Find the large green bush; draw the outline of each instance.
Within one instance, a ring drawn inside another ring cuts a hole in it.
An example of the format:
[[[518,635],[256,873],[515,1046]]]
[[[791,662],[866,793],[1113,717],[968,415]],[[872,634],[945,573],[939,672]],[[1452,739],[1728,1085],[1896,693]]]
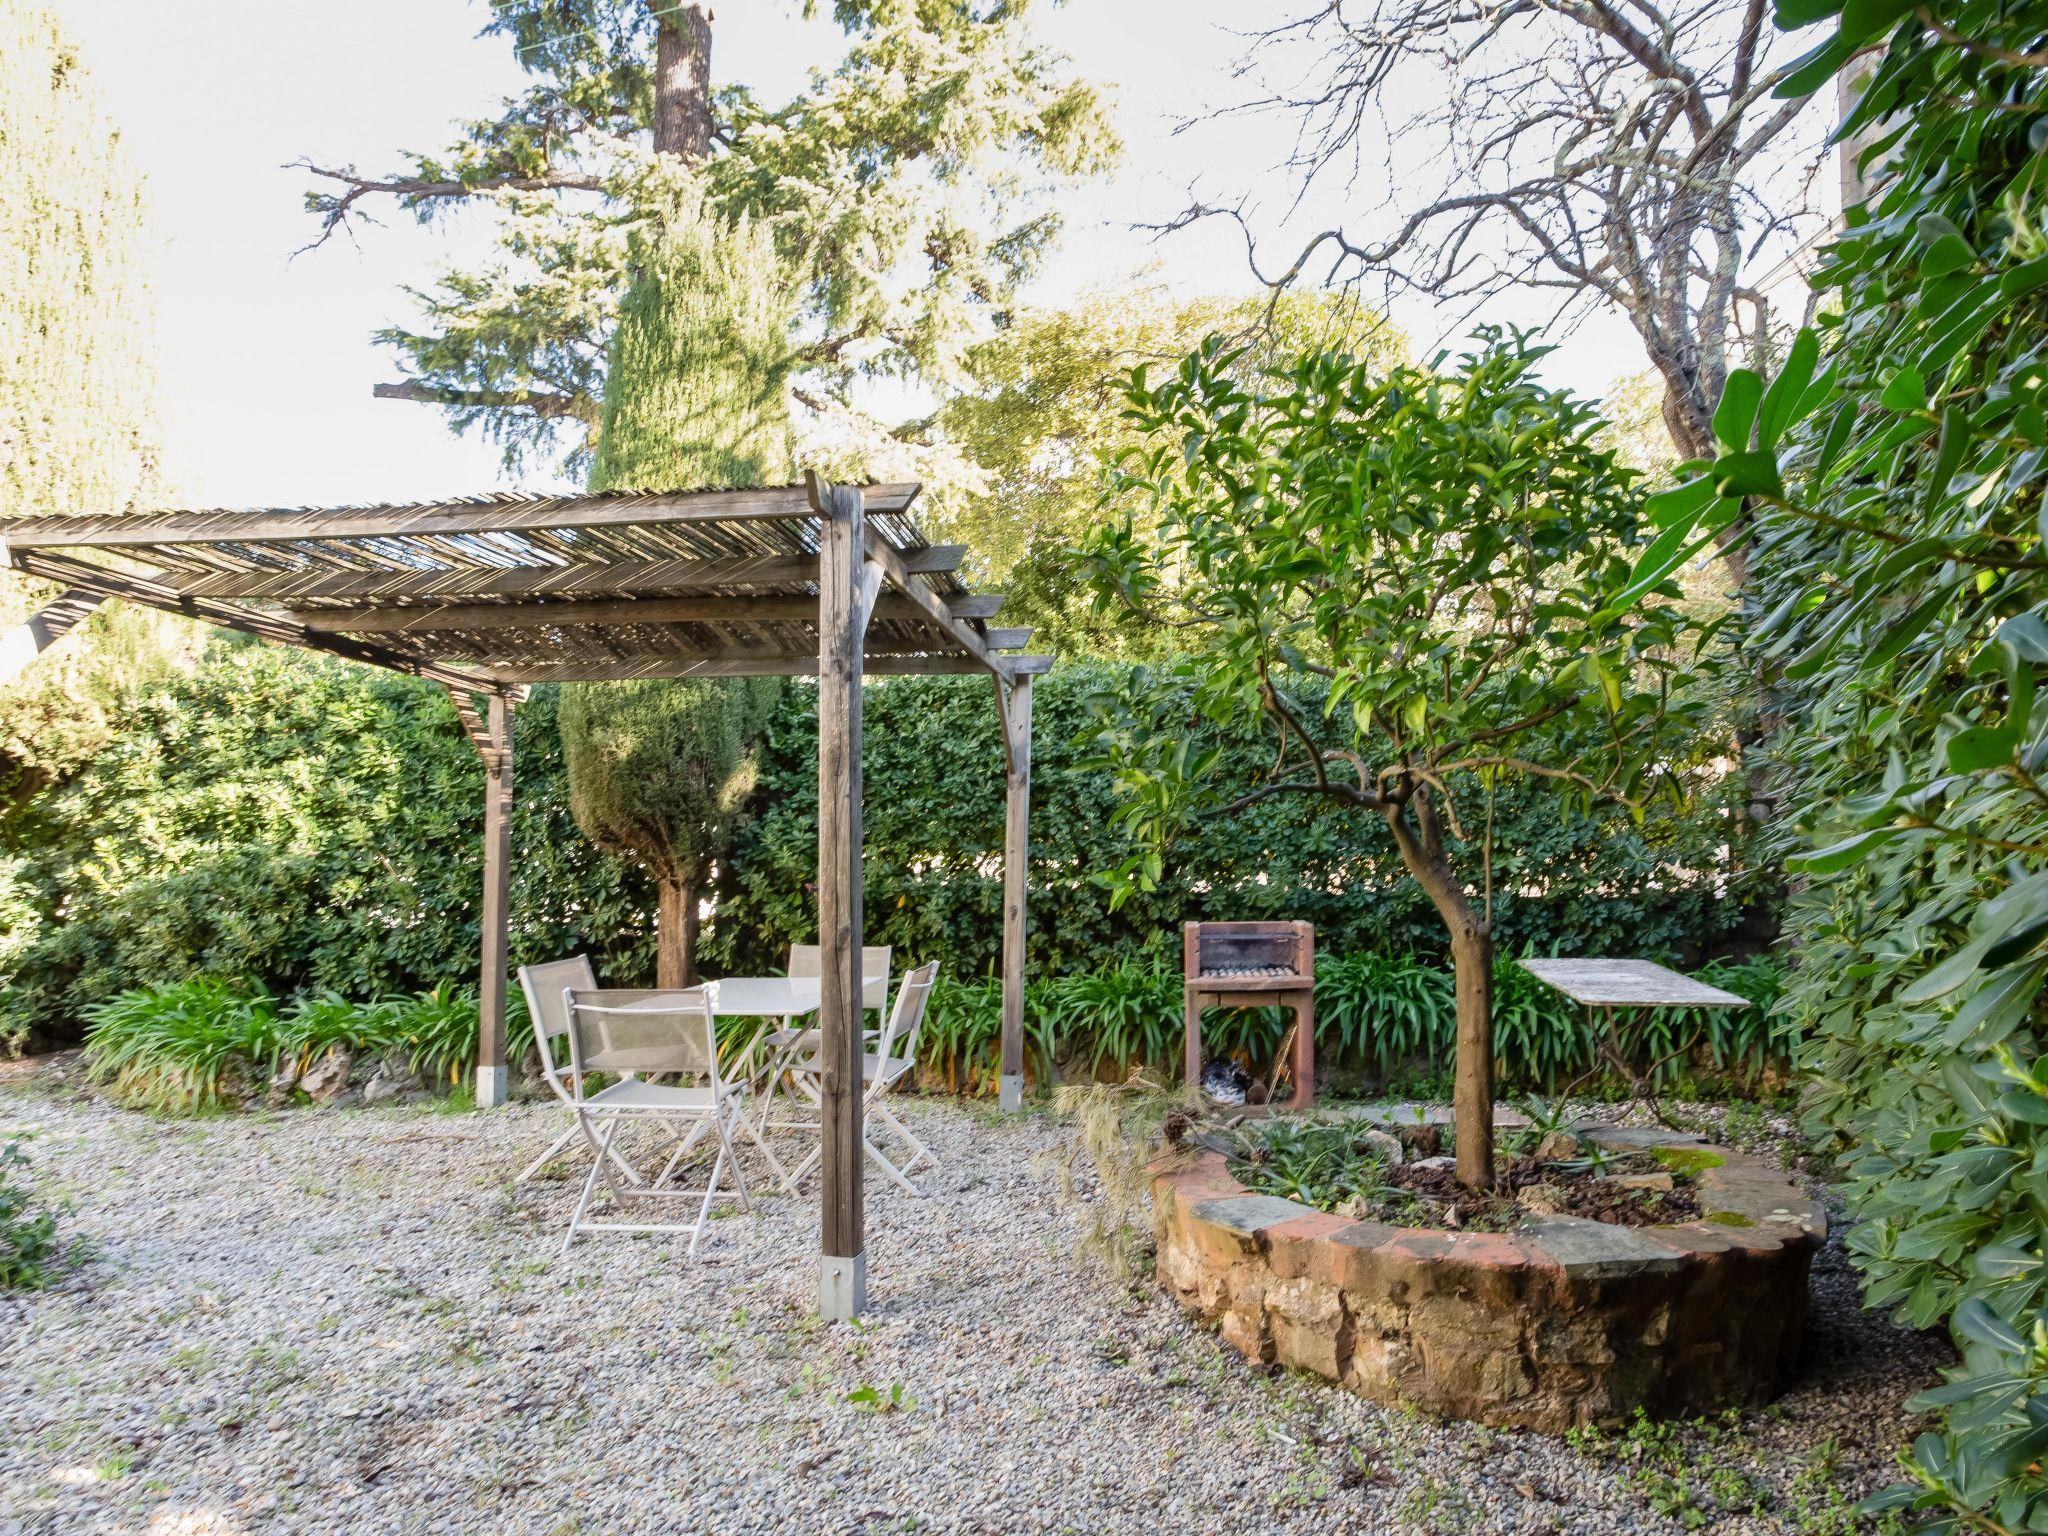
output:
[[[1106,667],[1071,661],[1037,683],[1035,691],[1029,962],[1037,976],[1097,970],[1117,958],[1151,953],[1178,965],[1179,926],[1186,919],[1303,918],[1316,924],[1320,950],[1443,955],[1442,923],[1402,873],[1389,833],[1377,817],[1278,801],[1202,826],[1178,843],[1160,886],[1113,911],[1104,879],[1132,850],[1110,823],[1117,801],[1109,776],[1089,766],[1090,700],[1119,674]],[[904,958],[938,958],[955,980],[990,974],[999,966],[1003,798],[1002,749],[990,690],[982,678],[900,678],[869,685],[864,726],[865,923],[868,942],[892,944]],[[1504,781],[1495,806],[1496,925],[1501,952],[1632,954],[1696,961],[1726,947],[1755,916],[1759,893],[1729,861],[1735,788],[1713,779],[1704,743],[1693,765],[1705,799],[1681,816],[1657,806],[1640,827],[1622,809],[1561,807],[1556,799]],[[763,745],[756,819],[742,831],[721,884],[715,931],[705,940],[707,974],[779,969],[788,943],[813,938],[816,847],[815,691],[799,688],[784,701]],[[1271,761],[1265,743],[1225,743],[1232,762],[1248,778]]]
[[[195,673],[132,699],[112,744],[66,784],[37,796],[0,837],[0,1036],[58,1041],[73,1036],[87,1007],[123,991],[204,972],[256,981],[276,995],[325,990],[367,998],[473,979],[478,952],[483,774],[444,694],[429,684],[289,650],[221,639]],[[541,689],[520,709],[512,874],[512,946],[515,963],[589,950],[605,976],[638,977],[651,963],[652,889],[627,863],[590,848],[570,818],[550,690]]]
[[[2048,1530],[2048,881],[2048,506],[2048,233],[2048,71],[2042,6],[1956,0],[1919,6],[1780,0],[1781,26],[1840,16],[1838,31],[1779,92],[1831,89],[1835,74],[1874,59],[1841,136],[1864,144],[1877,191],[1855,209],[1817,276],[1840,304],[1793,347],[1768,390],[1755,375],[1734,376],[1716,418],[1720,457],[1659,503],[1670,559],[1717,526],[1747,517],[1757,533],[1755,656],[1777,692],[1769,707],[1786,722],[1765,776],[1786,797],[1804,888],[1789,912],[1792,1020],[1808,1039],[1810,1125],[1839,1148],[1856,1226],[1849,1239],[1872,1301],[1915,1327],[1947,1323],[1965,1357],[1953,1383],[1918,1400],[1945,1417],[1912,1448],[1915,1482],[1891,1497],[1927,1512],[1932,1530]]]

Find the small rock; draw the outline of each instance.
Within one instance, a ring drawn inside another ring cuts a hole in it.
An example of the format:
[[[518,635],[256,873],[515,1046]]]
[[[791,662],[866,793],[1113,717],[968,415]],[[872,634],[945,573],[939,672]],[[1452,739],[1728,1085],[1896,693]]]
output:
[[[1581,1149],[1578,1138],[1564,1131],[1553,1131],[1546,1134],[1534,1149],[1533,1156],[1539,1161],[1560,1161],[1577,1156]]]
[[[1415,1161],[1411,1166],[1418,1170],[1455,1167],[1456,1158],[1446,1155],[1425,1156]]]
[[[316,1103],[331,1103],[346,1089],[352,1057],[346,1047],[338,1045],[332,1047],[299,1078],[297,1085]]]
[[[418,1076],[408,1068],[399,1067],[387,1062],[379,1068],[361,1091],[362,1102],[366,1107],[397,1099],[419,1088]]]
[[[1389,1166],[1397,1167],[1402,1165],[1405,1155],[1404,1148],[1400,1139],[1382,1130],[1368,1130],[1359,1138],[1364,1144],[1379,1153]]]
[[[1517,1195],[1517,1200],[1524,1209],[1536,1214],[1557,1215],[1564,1213],[1567,1197],[1565,1191],[1555,1184],[1539,1183],[1524,1187]]]
[[[291,1101],[291,1096],[299,1081],[298,1065],[295,1060],[286,1062],[269,1078],[261,1099],[263,1107],[269,1109],[279,1109],[287,1107]]]

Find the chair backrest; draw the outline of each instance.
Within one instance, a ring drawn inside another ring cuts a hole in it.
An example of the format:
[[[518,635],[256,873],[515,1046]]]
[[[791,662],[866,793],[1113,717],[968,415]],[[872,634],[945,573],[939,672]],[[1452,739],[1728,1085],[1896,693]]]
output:
[[[714,1006],[715,984],[669,991],[567,988],[562,997],[578,1098],[584,1073],[643,1076],[674,1073],[706,1078],[718,1087]]]
[[[892,1061],[913,1064],[918,1041],[939,962],[933,961],[905,974],[892,1012],[880,1038],[878,1052],[884,1063]],[[887,1087],[895,1075],[884,1071],[876,1074],[868,1092],[872,1095]]]
[[[863,946],[862,955],[863,993],[862,1008],[887,1015],[892,946]],[[814,978],[821,975],[821,948],[815,944],[792,944],[789,949],[786,974],[791,977]]]
[[[518,968],[518,975],[534,1031],[540,1060],[548,1082],[560,1098],[573,1098],[573,1089],[565,1083],[553,1056],[552,1041],[569,1031],[569,1020],[563,1000],[564,989],[595,990],[597,985],[589,957],[580,955],[563,960]]]

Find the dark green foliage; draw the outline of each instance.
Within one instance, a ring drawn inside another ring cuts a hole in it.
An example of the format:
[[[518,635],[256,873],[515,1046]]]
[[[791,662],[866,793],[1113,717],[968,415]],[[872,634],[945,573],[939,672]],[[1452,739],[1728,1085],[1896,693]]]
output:
[[[650,232],[610,343],[601,423],[590,481],[591,490],[687,489],[785,484],[793,475],[786,387],[795,352],[789,332],[794,302],[766,230],[747,218],[730,225],[692,204]]]
[[[38,1290],[48,1283],[59,1251],[55,1214],[46,1207],[38,1209],[24,1177],[18,1183],[16,1175],[24,1173],[29,1161],[16,1142],[11,1141],[0,1147],[0,1289]]]
[[[1807,1040],[1809,1126],[1839,1148],[1856,1225],[1849,1240],[1873,1303],[1920,1327],[1947,1322],[1966,1358],[1956,1383],[1920,1400],[1946,1417],[1913,1447],[1916,1484],[1894,1497],[1927,1513],[1932,1531],[2048,1529],[2048,1055],[2048,790],[2048,562],[2042,489],[2048,482],[2048,238],[2044,238],[2048,95],[2041,6],[1955,0],[1923,7],[1780,1],[1781,27],[1839,17],[1839,30],[1780,91],[1823,89],[1859,53],[1871,67],[1843,133],[1867,137],[1878,188],[1827,253],[1817,278],[1837,299],[1789,350],[1774,380],[1734,375],[1714,423],[1720,453],[1656,503],[1665,562],[1739,515],[1756,524],[1755,655],[1778,670],[1774,709],[1786,722],[1770,763],[1790,811],[1780,821],[1806,885],[1787,915],[1794,972],[1787,1015]]]
[[[203,973],[248,978],[280,996],[325,990],[356,998],[409,992],[475,974],[481,882],[482,770],[443,693],[430,685],[297,652],[221,640],[196,673],[133,699],[114,743],[66,785],[43,793],[0,837],[0,1033],[55,1044],[75,1038],[85,1007],[124,990]],[[515,964],[589,950],[601,975],[624,984],[651,978],[653,891],[643,874],[585,843],[569,815],[552,689],[541,689],[517,711],[518,766],[512,869],[512,953]]]
[[[1441,921],[1405,875],[1380,817],[1301,801],[1270,801],[1235,817],[1197,823],[1176,842],[1157,890],[1136,895],[1114,913],[1101,877],[1126,858],[1130,846],[1108,825],[1117,800],[1109,777],[1088,767],[1089,698],[1120,674],[1113,668],[1068,663],[1035,687],[1030,968],[1038,976],[1097,970],[1123,955],[1162,955],[1178,970],[1180,923],[1192,919],[1306,918],[1317,925],[1320,952],[1445,954]],[[991,974],[999,962],[1003,781],[995,711],[986,682],[968,677],[878,681],[868,687],[864,744],[867,938],[915,959],[937,958],[953,980]],[[1746,919],[1745,886],[1725,860],[1736,786],[1680,763],[1694,777],[1697,802],[1685,815],[1654,805],[1640,828],[1619,808],[1573,806],[1535,786],[1504,780],[1495,802],[1495,923],[1503,953],[1636,954],[1692,965],[1723,947]],[[813,939],[816,838],[815,693],[795,688],[771,722],[762,754],[756,818],[743,828],[718,892],[719,912],[705,943],[707,970],[749,974],[779,968],[788,942]],[[1221,771],[1252,776],[1271,763],[1267,746],[1230,742]],[[1476,854],[1459,867],[1477,885]]]

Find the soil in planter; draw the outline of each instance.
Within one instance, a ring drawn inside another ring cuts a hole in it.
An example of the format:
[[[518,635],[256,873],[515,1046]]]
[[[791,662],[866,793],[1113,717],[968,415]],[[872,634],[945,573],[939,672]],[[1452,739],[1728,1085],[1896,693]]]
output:
[[[1404,1131],[1399,1137],[1357,1124],[1279,1120],[1239,1133],[1231,1170],[1247,1187],[1361,1220],[1445,1230],[1507,1231],[1534,1217],[1563,1215],[1628,1226],[1650,1226],[1698,1219],[1701,1210],[1692,1187],[1697,1171],[1643,1154],[1588,1154],[1567,1136],[1561,1149],[1542,1144],[1529,1151],[1525,1133],[1498,1147],[1495,1186],[1477,1193],[1459,1184],[1449,1158],[1429,1156],[1436,1149]]]
[[[1528,1216],[1547,1214],[1572,1216],[1623,1226],[1649,1226],[1696,1220],[1701,1210],[1687,1178],[1672,1174],[1672,1190],[1638,1188],[1618,1181],[1634,1169],[1603,1174],[1587,1169],[1571,1169],[1524,1154],[1497,1163],[1495,1190],[1477,1194],[1458,1183],[1453,1167],[1444,1164],[1404,1165],[1384,1170],[1388,1185],[1411,1194],[1401,1224],[1474,1230],[1508,1230]],[[1533,1210],[1530,1199],[1542,1207]],[[1652,1172],[1654,1164],[1639,1171]]]

